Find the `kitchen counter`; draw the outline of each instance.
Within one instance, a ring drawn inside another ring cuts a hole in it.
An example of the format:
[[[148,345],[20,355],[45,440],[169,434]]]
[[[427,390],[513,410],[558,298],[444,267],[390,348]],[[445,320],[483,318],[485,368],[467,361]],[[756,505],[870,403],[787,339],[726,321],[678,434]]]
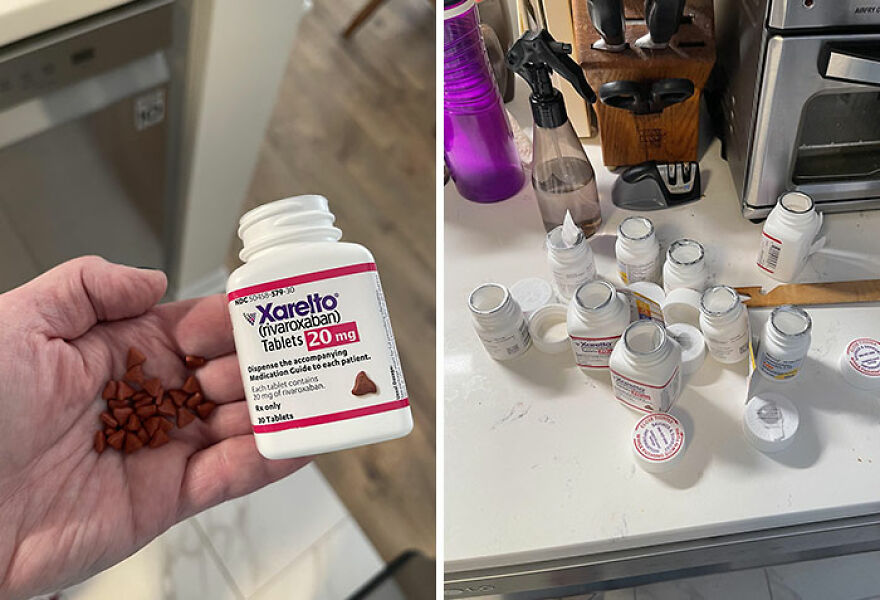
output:
[[[100,12],[126,3],[131,0],[5,0],[0,6],[0,47],[48,30]]]
[[[691,376],[672,411],[685,425],[688,441],[685,457],[671,472],[656,476],[640,470],[632,456],[628,441],[639,415],[615,401],[607,372],[586,376],[576,367],[571,354],[547,355],[532,347],[523,357],[504,363],[490,360],[473,331],[466,303],[468,292],[481,283],[493,281],[509,285],[529,275],[551,279],[542,247],[545,235],[529,183],[517,196],[497,204],[481,205],[461,199],[451,182],[445,188],[445,546],[447,580],[465,572],[503,572],[527,565],[684,541],[880,512],[880,404],[875,396],[847,386],[835,368],[846,342],[857,336],[880,337],[880,304],[812,307],[813,339],[807,363],[797,380],[778,385],[799,407],[801,425],[793,446],[776,455],[761,454],[746,441],[740,427],[746,392],[747,363],[725,367],[708,357],[702,368]],[[720,154],[720,142],[714,139],[700,162],[705,197],[690,205],[645,214],[654,221],[663,252],[672,240],[687,236],[703,242],[714,281],[730,285],[777,285],[755,265],[761,227],[742,218],[730,173]],[[615,176],[603,167],[597,140],[585,146],[596,169],[604,225],[591,241],[600,276],[619,285],[614,266],[614,243],[617,224],[632,213],[612,206],[609,193]],[[880,256],[880,212],[825,215],[829,248]],[[823,281],[878,277],[878,264],[847,263],[815,255],[797,281]],[[478,576],[473,587],[447,587],[447,594],[497,591],[492,585],[480,587]],[[770,311],[751,310],[752,328],[758,332]]]

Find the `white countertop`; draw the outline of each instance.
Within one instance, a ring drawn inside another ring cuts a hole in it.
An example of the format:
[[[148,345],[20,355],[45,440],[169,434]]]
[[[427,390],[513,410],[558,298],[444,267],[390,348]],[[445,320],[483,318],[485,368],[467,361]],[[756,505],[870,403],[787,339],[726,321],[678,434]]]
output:
[[[533,347],[521,358],[505,363],[490,360],[473,331],[465,302],[469,291],[482,282],[494,281],[509,285],[526,276],[550,277],[542,248],[544,233],[529,182],[517,196],[497,204],[482,205],[461,199],[451,182],[445,189],[445,547],[446,571],[510,565],[868,513],[880,510],[880,404],[876,397],[847,386],[835,369],[845,342],[857,336],[880,337],[880,306],[812,307],[813,340],[807,363],[798,379],[781,385],[800,410],[801,426],[793,445],[778,455],[764,455],[748,444],[740,429],[745,395],[746,362],[726,368],[710,358],[690,379],[672,412],[684,423],[689,441],[684,459],[672,472],[654,476],[639,469],[631,455],[628,439],[639,416],[614,400],[607,373],[587,377],[576,367],[570,354],[547,356]],[[655,222],[663,253],[671,240],[686,236],[703,242],[715,281],[731,285],[776,285],[755,266],[761,227],[742,218],[730,175],[716,139],[700,163],[706,196],[695,204],[646,214]],[[612,245],[617,224],[632,213],[615,208],[609,200],[613,176],[603,167],[597,140],[586,147],[596,169],[604,223],[592,242],[600,276],[616,283]],[[880,254],[880,211],[876,212],[825,215],[829,247]],[[797,281],[860,279],[878,276],[878,266],[861,267],[814,256]],[[755,332],[764,324],[768,311],[750,311]]]
[[[3,0],[0,4],[0,47],[5,45],[97,13],[126,3],[131,0]]]

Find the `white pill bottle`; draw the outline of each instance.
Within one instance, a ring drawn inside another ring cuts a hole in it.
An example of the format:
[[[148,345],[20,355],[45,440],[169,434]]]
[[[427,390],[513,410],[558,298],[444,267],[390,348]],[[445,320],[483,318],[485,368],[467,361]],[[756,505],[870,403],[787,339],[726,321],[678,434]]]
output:
[[[734,364],[749,357],[749,339],[750,331],[747,311],[736,291],[728,286],[716,285],[705,290],[701,299],[700,327],[710,354],[719,362],[726,364]]]
[[[630,311],[629,306],[623,295],[615,289],[613,285],[603,280],[594,280],[580,286],[569,304],[567,315],[567,328],[576,362],[583,372],[587,373],[596,369],[607,369],[612,351],[630,321]]]
[[[618,274],[622,282],[627,285],[640,281],[657,282],[659,274],[660,260],[660,252],[659,243],[656,237],[653,223],[648,218],[639,216],[625,218],[618,226],[615,250]]]
[[[822,215],[815,210],[814,202],[810,196],[801,192],[787,192],[781,195],[766,221],[763,228],[757,265],[764,272],[778,281],[791,282],[806,263],[809,256],[824,244],[824,239],[817,239],[822,223]]]
[[[486,351],[493,359],[501,361],[514,359],[523,354],[531,347],[531,339],[527,321],[519,305],[505,286],[494,283],[485,283],[474,289],[468,297],[468,306],[470,310],[474,329]]]
[[[406,388],[382,289],[372,254],[361,245],[339,242],[341,231],[336,227],[325,197],[305,194],[262,205],[241,217],[238,234],[244,245],[239,257],[245,262],[228,277],[227,292],[237,354],[257,447],[264,457],[276,459],[318,454],[402,437],[411,431],[413,424]]]

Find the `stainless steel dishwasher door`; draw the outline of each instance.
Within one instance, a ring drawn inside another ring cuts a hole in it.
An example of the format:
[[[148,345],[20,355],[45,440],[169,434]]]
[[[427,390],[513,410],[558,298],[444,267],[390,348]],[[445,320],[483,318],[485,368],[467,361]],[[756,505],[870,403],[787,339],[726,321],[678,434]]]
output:
[[[170,263],[170,220],[173,186],[169,185],[168,109],[170,69],[166,52],[171,43],[171,0],[154,0],[133,3],[0,50],[0,291],[4,291],[69,258],[94,253],[110,260],[132,265],[165,268]],[[16,261],[1,257],[18,256]]]

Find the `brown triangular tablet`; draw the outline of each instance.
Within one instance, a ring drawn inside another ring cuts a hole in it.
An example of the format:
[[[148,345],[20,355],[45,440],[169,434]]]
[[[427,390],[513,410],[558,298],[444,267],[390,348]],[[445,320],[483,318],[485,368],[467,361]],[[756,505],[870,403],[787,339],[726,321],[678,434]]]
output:
[[[103,389],[101,396],[103,400],[110,400],[116,398],[116,391],[117,385],[116,381],[111,380],[108,381]]]
[[[144,428],[148,435],[153,436],[160,427],[160,421],[162,421],[162,418],[158,416],[154,416],[147,419],[144,423]]]
[[[202,420],[206,420],[213,411],[216,406],[215,402],[209,401],[205,401],[198,405],[195,409],[199,416]]]
[[[377,386],[367,375],[364,371],[360,371],[356,376],[353,389],[351,391],[352,394],[356,396],[361,396],[369,393],[373,393],[377,392]]]
[[[187,408],[179,408],[177,414],[177,424],[178,428],[184,428],[188,425],[195,419],[195,415]]]
[[[107,442],[106,437],[103,431],[97,431],[94,438],[93,446],[96,452],[100,455],[106,448]]]
[[[101,421],[107,426],[114,428],[118,427],[119,423],[109,412],[105,411],[100,414]]]
[[[108,408],[112,410],[120,408],[127,408],[129,404],[127,400],[121,400],[114,398],[107,401]]]
[[[177,412],[173,402],[169,398],[167,394],[163,399],[158,406],[158,413],[162,415],[172,417],[176,417]]]
[[[117,382],[116,398],[120,400],[124,400],[130,398],[135,394],[135,390],[124,381]]]
[[[167,433],[174,428],[174,424],[170,421],[162,417],[160,420],[159,428]]]
[[[181,388],[185,392],[188,394],[193,394],[201,391],[200,386],[195,376],[190,375],[186,380]]]
[[[186,402],[186,406],[190,408],[194,408],[203,402],[203,397],[201,393],[197,392],[188,398]]]
[[[145,380],[143,384],[144,390],[151,396],[155,398],[160,397],[163,391],[163,388],[159,379],[157,378],[151,378]]]
[[[136,415],[133,414],[129,416],[128,420],[125,425],[125,429],[129,431],[134,432],[141,428],[141,422]]]
[[[206,363],[206,359],[204,357],[191,355],[187,355],[184,360],[185,366],[189,369],[194,370],[201,367]]]
[[[122,426],[128,421],[129,416],[133,415],[133,409],[126,407],[114,409],[112,411],[113,418]]]
[[[137,435],[130,433],[125,434],[124,451],[126,454],[130,454],[138,450],[143,447],[143,444]]]
[[[168,392],[174,404],[179,407],[184,405],[189,396],[190,395],[182,390],[176,389]]]
[[[146,444],[150,441],[150,437],[145,430],[141,428],[136,433],[136,434],[138,438],[141,442],[142,444]]]
[[[135,413],[142,420],[149,417],[156,415],[157,411],[157,406],[153,404],[146,405],[136,408]]]
[[[107,437],[107,444],[117,450],[121,450],[123,446],[124,440],[126,435],[124,430],[119,430],[112,434]]]
[[[131,367],[127,370],[123,378],[127,382],[134,384],[142,385],[145,378],[142,366],[138,364]]]
[[[166,432],[159,428],[153,435],[149,442],[149,448],[157,448],[169,442],[170,439]]]
[[[126,366],[127,369],[130,369],[135,366],[142,365],[146,359],[145,355],[135,348],[131,347],[128,352]]]

